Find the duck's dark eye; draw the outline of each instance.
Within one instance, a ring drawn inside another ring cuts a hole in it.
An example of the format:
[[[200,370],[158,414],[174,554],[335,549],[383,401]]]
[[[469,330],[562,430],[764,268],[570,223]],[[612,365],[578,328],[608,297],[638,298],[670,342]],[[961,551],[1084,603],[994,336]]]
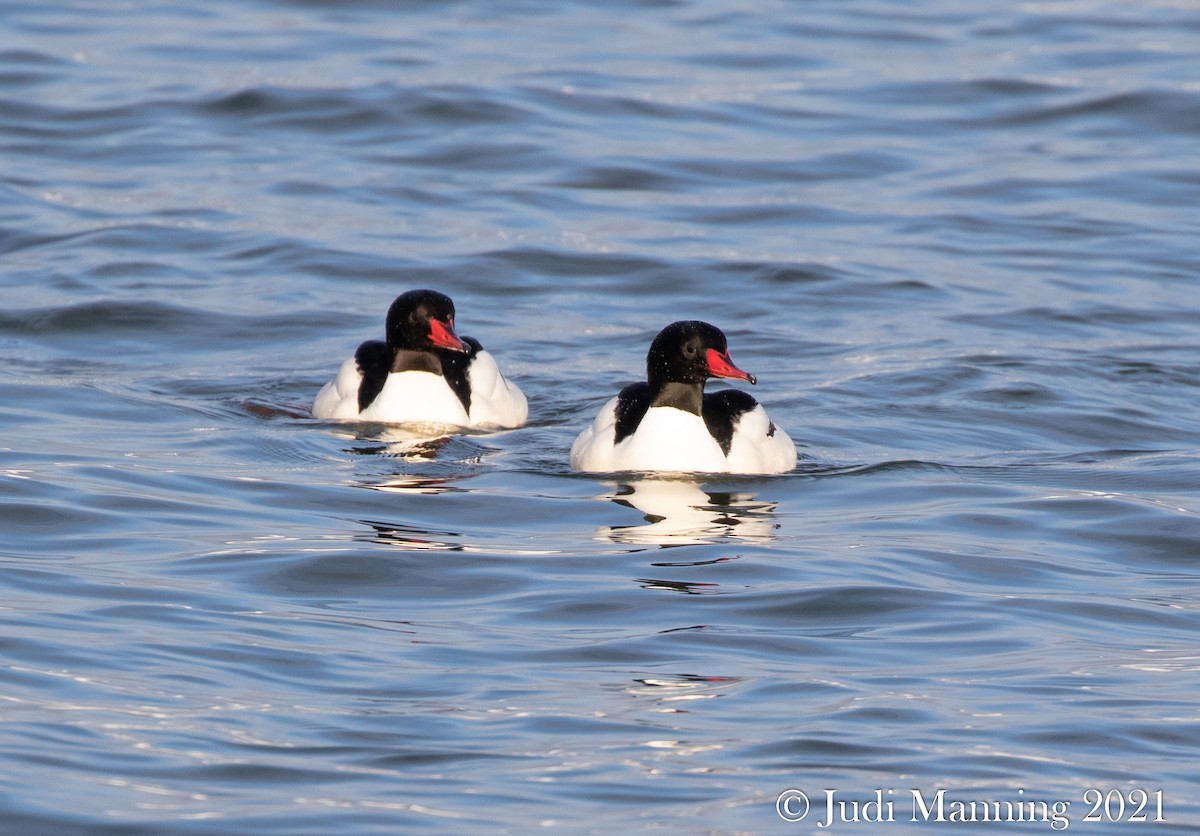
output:
[[[698,352],[698,346],[695,341],[689,340],[683,344],[683,352],[685,356],[691,358]]]

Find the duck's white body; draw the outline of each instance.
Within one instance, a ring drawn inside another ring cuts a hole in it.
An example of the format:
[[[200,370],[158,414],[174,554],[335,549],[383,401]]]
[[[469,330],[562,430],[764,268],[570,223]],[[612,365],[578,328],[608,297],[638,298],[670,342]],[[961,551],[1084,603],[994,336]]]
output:
[[[634,432],[620,441],[615,441],[618,398],[614,397],[603,407],[594,422],[578,436],[571,449],[570,464],[573,469],[592,472],[657,471],[760,474],[787,472],[796,466],[797,456],[795,445],[787,434],[771,422],[760,404],[736,417],[728,456],[710,432],[704,420],[696,414],[673,407],[650,407]]]
[[[729,472],[747,474],[761,473],[766,474],[788,472],[797,465],[798,455],[794,442],[784,430],[772,422],[762,406],[758,405],[753,409],[741,415],[736,425],[729,454],[726,458]]]
[[[466,372],[471,394],[469,413],[444,376],[424,371],[406,371],[389,373],[382,389],[365,409],[359,410],[359,392],[363,377],[356,360],[352,358],[343,363],[335,379],[321,389],[314,402],[312,412],[315,418],[326,420],[363,421],[403,424],[424,424],[479,428],[488,427],[511,428],[524,424],[528,416],[527,400],[521,390],[502,375],[491,353],[481,349],[476,352]]]
[[[727,470],[724,454],[700,417],[673,407],[649,408],[634,434],[615,443],[618,398],[614,397],[600,411],[593,423],[578,436],[571,449],[570,464],[573,469],[594,472],[639,471],[695,471],[718,472]]]

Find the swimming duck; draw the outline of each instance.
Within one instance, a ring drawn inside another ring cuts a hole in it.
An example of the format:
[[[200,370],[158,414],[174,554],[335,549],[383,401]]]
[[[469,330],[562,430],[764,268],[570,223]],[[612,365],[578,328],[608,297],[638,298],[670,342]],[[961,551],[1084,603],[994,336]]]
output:
[[[336,377],[318,392],[311,414],[318,419],[474,427],[514,428],[525,423],[528,413],[527,401],[521,390],[502,375],[492,355],[475,339],[455,332],[455,307],[449,296],[431,289],[411,290],[398,296],[387,311],[384,341],[372,340],[361,343],[353,357],[342,364]]]
[[[736,379],[755,384],[757,378],[738,368],[730,357],[724,332],[702,321],[679,321],[667,326],[654,339],[647,355],[647,381],[628,385],[602,408],[593,423],[578,436],[571,449],[570,462],[572,469],[593,472],[638,471],[724,472],[748,474],[782,473],[794,468],[798,452],[789,436],[769,419],[764,409],[752,396],[740,390],[727,389],[707,394],[703,392],[708,377]]]

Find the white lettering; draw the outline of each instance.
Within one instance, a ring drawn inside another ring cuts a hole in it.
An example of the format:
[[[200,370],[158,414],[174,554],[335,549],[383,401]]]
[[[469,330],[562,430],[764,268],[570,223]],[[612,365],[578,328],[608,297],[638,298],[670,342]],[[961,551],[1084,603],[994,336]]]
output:
[[[946,789],[938,789],[935,794],[932,807],[925,804],[923,794],[920,789],[912,789],[913,803],[913,812],[911,821],[930,821],[934,808],[938,811],[937,816],[933,817],[933,821],[945,821],[943,808]],[[921,812],[918,819],[918,808]]]
[[[1071,802],[1061,801],[1054,802],[1027,800],[1005,801],[982,801],[946,799],[947,789],[940,788],[928,799],[920,789],[912,789],[912,811],[910,821],[966,823],[1013,822],[1034,822],[1049,823],[1052,829],[1057,831],[1066,830],[1070,824],[1067,812]]]

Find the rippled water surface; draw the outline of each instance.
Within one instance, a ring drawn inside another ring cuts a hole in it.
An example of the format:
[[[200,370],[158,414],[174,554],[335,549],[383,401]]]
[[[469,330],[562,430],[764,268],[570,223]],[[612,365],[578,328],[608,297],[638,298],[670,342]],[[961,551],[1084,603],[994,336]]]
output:
[[[1200,252],[1200,9],[1188,2],[765,2],[418,2],[30,2],[0,4],[0,832],[22,834],[525,832],[540,824],[576,831],[913,832],[911,791],[980,803],[1063,802],[1071,831],[1191,833],[1200,825],[1200,489]],[[611,394],[639,374],[653,333],[682,317],[719,324],[773,418],[801,443],[801,464],[785,476],[675,480],[571,474],[565,458],[572,439]],[[420,285],[453,295],[461,331],[481,339],[531,399],[531,424],[514,432],[462,434],[406,453],[383,426],[339,427],[309,417],[312,395],[361,340],[378,336],[391,298]],[[841,799],[894,801],[894,821],[818,824],[829,788]],[[801,823],[782,821],[775,800],[788,788],[808,792],[814,807]],[[1161,792],[1162,821],[1129,822],[1138,792]],[[1117,826],[1087,821],[1089,789],[1104,793]],[[1057,821],[994,823],[1001,832],[1052,832]]]

